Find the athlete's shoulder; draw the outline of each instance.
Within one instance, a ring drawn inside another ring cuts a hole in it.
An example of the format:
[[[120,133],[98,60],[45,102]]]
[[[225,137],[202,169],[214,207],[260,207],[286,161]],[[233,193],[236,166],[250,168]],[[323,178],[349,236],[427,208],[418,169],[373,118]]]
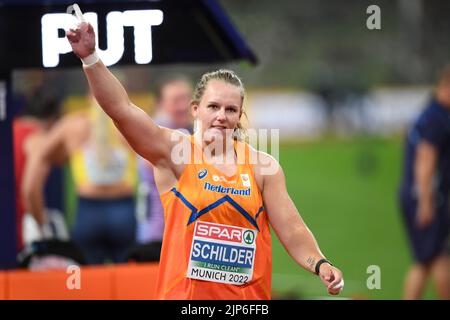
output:
[[[271,176],[281,174],[282,170],[281,166],[278,160],[272,155],[266,152],[255,149],[253,146],[249,145],[249,150],[250,164],[252,164],[256,175],[264,177],[267,176]]]
[[[191,142],[193,138],[189,131],[184,129],[174,129],[163,126],[158,124],[158,126],[166,138],[170,139],[170,142],[175,143],[175,144],[181,142]]]
[[[263,164],[279,165],[278,161],[275,157],[268,153],[257,149],[255,148],[251,145],[247,143],[246,143],[248,147],[249,151],[249,156],[255,158],[252,160],[256,163],[253,164]]]
[[[436,101],[434,100],[422,111],[417,119],[417,125],[420,126],[431,126],[442,125],[444,122],[445,117],[443,117],[444,113],[445,113],[443,107]]]

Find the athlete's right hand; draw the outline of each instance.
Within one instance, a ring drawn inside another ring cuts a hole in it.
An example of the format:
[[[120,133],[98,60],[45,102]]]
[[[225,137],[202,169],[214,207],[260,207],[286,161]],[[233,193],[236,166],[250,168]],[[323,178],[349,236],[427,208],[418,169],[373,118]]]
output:
[[[81,59],[82,59],[95,52],[95,34],[92,26],[88,23],[82,22],[74,29],[70,29],[65,33],[68,39],[74,53]]]

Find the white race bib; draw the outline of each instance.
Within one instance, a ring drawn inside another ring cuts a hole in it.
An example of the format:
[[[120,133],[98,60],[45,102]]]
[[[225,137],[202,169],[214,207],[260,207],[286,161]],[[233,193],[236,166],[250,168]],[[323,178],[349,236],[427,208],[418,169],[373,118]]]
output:
[[[187,277],[194,279],[215,282],[237,285],[242,285],[252,280],[255,260],[257,231],[240,227],[226,225],[207,222],[197,221],[195,226],[190,255]]]

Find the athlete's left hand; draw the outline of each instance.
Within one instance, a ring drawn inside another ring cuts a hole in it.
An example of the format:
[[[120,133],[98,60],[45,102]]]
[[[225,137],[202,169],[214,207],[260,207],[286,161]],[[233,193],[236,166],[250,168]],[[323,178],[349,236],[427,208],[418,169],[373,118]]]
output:
[[[327,287],[328,293],[332,295],[336,295],[340,293],[343,289],[344,285],[343,275],[341,271],[335,267],[327,263],[323,263],[320,267],[319,272],[319,276],[322,281]]]

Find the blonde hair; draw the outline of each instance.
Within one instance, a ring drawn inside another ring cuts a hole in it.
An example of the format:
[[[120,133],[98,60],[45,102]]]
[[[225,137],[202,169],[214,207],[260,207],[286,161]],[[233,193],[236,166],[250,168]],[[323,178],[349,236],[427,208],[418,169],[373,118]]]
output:
[[[240,90],[241,100],[241,117],[243,114],[246,118],[248,116],[243,108],[243,104],[245,95],[245,89],[242,81],[236,73],[230,70],[222,69],[217,70],[203,74],[199,82],[196,84],[193,95],[193,98],[191,102],[191,106],[194,104],[199,104],[202,97],[206,89],[208,83],[212,80],[218,80],[236,86]],[[246,128],[242,124],[240,119],[234,131],[234,138],[240,140],[247,140],[247,135]]]

